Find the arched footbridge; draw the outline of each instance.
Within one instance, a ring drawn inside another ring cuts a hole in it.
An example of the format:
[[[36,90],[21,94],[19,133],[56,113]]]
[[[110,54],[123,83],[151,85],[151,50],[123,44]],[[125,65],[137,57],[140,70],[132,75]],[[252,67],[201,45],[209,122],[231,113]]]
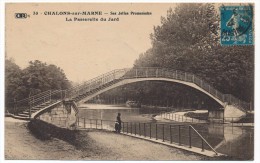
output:
[[[207,95],[213,99],[218,103],[225,109],[230,106],[245,113],[250,108],[250,104],[240,100],[230,94],[224,94],[217,90],[209,84],[200,78],[193,74],[188,73],[176,70],[163,68],[150,68],[144,67],[146,68],[119,69],[108,72],[90,80],[82,83],[78,85],[67,90],[57,90],[53,91],[51,90],[44,92],[23,100],[15,102],[12,106],[14,114],[13,117],[23,119],[28,119],[37,117],[47,110],[54,107],[60,103],[65,100],[72,101],[75,106],[89,100],[98,95],[111,89],[127,84],[136,82],[149,81],[165,81],[169,82],[178,83],[194,88]]]

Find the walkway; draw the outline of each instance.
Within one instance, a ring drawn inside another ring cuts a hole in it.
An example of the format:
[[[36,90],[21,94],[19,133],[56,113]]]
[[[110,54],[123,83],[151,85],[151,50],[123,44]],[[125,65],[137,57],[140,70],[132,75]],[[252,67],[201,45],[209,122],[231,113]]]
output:
[[[16,116],[12,117],[29,120],[29,117],[35,118],[44,111],[50,108],[50,107],[65,99],[75,102],[75,107],[77,104],[81,104],[105,92],[117,87],[132,83],[146,81],[162,81],[182,84],[195,89],[207,95],[213,99],[221,105],[226,110],[231,110],[227,108],[237,109],[240,110],[242,115],[246,113],[246,110],[250,110],[250,104],[242,101],[233,96],[229,94],[224,94],[215,89],[215,88],[200,78],[192,74],[176,70],[170,69],[151,67],[146,67],[142,68],[120,69],[114,70],[110,72],[104,74],[71,88],[66,90],[51,90],[40,93],[25,99],[8,104],[8,108],[13,108],[11,113]]]
[[[213,159],[208,157],[196,154],[191,154],[188,152],[143,140],[130,137],[120,134],[114,134],[116,133],[97,130],[80,131],[77,136],[78,143],[80,146],[73,145],[69,143],[55,138],[47,141],[41,141],[29,133],[24,122],[14,123],[16,122],[5,121],[5,159],[35,159],[40,160],[44,159],[53,160],[193,160],[206,160]],[[214,159],[222,159],[220,158],[212,158]]]

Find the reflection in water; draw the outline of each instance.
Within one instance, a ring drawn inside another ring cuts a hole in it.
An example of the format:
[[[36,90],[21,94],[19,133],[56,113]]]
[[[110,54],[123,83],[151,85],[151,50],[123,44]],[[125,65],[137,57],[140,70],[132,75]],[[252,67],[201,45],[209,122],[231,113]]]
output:
[[[225,154],[229,156],[233,156],[235,159],[244,160],[252,160],[254,156],[254,128],[252,127],[233,127],[227,124],[223,125],[224,124],[207,124],[201,125],[197,124],[199,125],[193,125],[198,131],[209,143],[217,152]]]
[[[222,135],[223,139],[215,146],[215,150],[226,154],[232,156],[234,156],[240,159],[252,160],[253,159],[254,147],[254,137],[253,132],[254,132],[253,128],[249,127],[236,127],[221,125],[215,126],[217,125],[210,125],[208,128],[209,134],[214,137],[217,135],[220,136]],[[221,132],[218,131],[223,131]]]
[[[254,156],[254,127],[234,127],[221,124],[194,124],[195,129],[211,144],[216,151],[227,155],[232,156],[236,159],[241,160],[252,160]],[[110,105],[87,104],[83,104],[85,105],[80,106],[79,117],[84,117],[87,119],[95,119],[110,120],[115,121],[118,112],[122,113],[121,114],[121,118],[123,122],[157,122],[153,118],[153,114],[156,114],[160,112],[160,110],[149,109],[129,108],[124,106]],[[182,136],[187,136],[186,134]]]
[[[84,117],[87,119],[99,119],[116,121],[116,117],[119,112],[121,113],[121,118],[123,122],[146,122],[155,121],[152,119],[152,115],[160,112],[154,112],[157,110],[153,109],[146,109],[134,108],[130,108],[125,106],[119,105],[110,105],[90,104],[84,104],[79,107],[79,117]]]
[[[119,107],[118,108],[116,107],[113,109],[108,109],[104,107],[104,108],[101,109],[101,108],[98,109],[94,107],[88,108],[81,108],[79,112],[79,116],[82,117],[84,117],[88,119],[97,119],[110,120],[115,121],[116,119],[117,113],[119,113],[120,112],[122,116],[122,120],[124,121],[128,121],[129,120],[133,117],[140,115],[139,113],[139,109],[131,108],[130,110],[129,108],[127,109]]]

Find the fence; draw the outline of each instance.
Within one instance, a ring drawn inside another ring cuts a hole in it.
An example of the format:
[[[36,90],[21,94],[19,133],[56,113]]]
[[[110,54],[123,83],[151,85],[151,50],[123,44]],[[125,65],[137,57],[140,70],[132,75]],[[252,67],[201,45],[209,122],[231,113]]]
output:
[[[233,126],[243,126],[252,125],[248,123],[254,123],[254,115],[253,115],[246,117],[225,117],[221,119],[207,117],[203,117],[197,116],[193,118],[194,117],[190,117],[183,115],[174,114],[174,112],[161,112],[159,115],[160,117],[165,119],[174,121],[178,122],[195,123],[206,123],[210,122],[215,123],[225,123],[229,124]]]
[[[188,117],[183,115],[174,114],[173,112],[162,112],[158,115],[160,115],[160,117],[166,119],[175,121],[180,122],[198,123],[206,123],[209,121],[205,120],[205,117],[200,117],[202,118],[198,117],[199,118],[195,117],[197,118]]]
[[[217,155],[217,153],[211,146],[196,129],[192,126],[188,124],[175,124],[157,123],[153,123],[127,122],[122,122],[121,127],[122,125],[121,132],[128,134],[146,138],[154,139],[164,141],[162,142],[167,142],[176,144],[180,146],[185,146],[189,148],[195,147],[199,148],[203,151],[206,149],[215,152]],[[79,129],[103,129],[107,130],[114,131],[115,121],[96,119],[77,118],[77,125]]]

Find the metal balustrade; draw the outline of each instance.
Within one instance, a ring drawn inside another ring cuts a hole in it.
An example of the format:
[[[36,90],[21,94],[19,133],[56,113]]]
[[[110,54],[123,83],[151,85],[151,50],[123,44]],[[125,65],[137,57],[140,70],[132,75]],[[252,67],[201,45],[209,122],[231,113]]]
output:
[[[135,122],[122,122],[121,127],[121,132],[127,134],[132,135],[137,137],[141,137],[151,139],[159,140],[163,142],[167,142],[171,144],[175,144],[181,146],[186,146],[187,148],[191,148],[195,147],[197,148],[201,148],[201,151],[208,150],[213,151],[217,155],[219,154],[214,149],[208,142],[192,125],[186,124],[180,124],[158,123]],[[81,118],[77,117],[77,129],[100,129],[104,130],[115,131],[115,121],[98,119],[91,119]]]
[[[187,123],[193,123],[193,124],[197,123],[201,124],[202,123],[209,123],[207,122],[216,123],[226,123],[226,125],[235,126],[253,126],[254,120],[254,116],[248,117],[226,117],[219,119],[215,118],[198,116],[194,117],[189,117],[184,115],[180,115],[174,112],[169,112],[163,111],[158,114],[158,116],[161,118],[174,121],[176,122]]]
[[[56,90],[52,91],[51,90],[46,92],[48,92],[46,95],[46,93],[41,96],[33,96],[26,100],[27,101],[22,101],[24,108],[25,109],[29,109],[30,113],[31,111],[31,109],[44,104],[51,104],[52,102],[56,102],[63,99],[64,97],[64,91],[60,90]],[[16,114],[22,111],[22,110],[23,109],[19,108],[21,103],[19,100],[16,104],[16,109],[14,110],[17,110]]]
[[[104,74],[78,85],[66,90],[51,90],[32,96],[29,98],[20,101],[16,101],[10,104],[10,103],[5,106],[14,109],[9,109],[14,115],[25,110],[50,101],[55,100],[61,100],[65,98],[75,100],[80,100],[85,97],[94,92],[100,90],[116,83],[125,79],[142,78],[161,78],[172,79],[192,83],[196,85],[204,90],[214,97],[221,101],[235,106],[239,109],[245,111],[251,109],[249,103],[244,102],[229,94],[224,94],[220,92],[214,88],[209,84],[193,74],[188,73],[176,70],[164,68],[148,67],[143,68],[121,69],[114,70]]]

